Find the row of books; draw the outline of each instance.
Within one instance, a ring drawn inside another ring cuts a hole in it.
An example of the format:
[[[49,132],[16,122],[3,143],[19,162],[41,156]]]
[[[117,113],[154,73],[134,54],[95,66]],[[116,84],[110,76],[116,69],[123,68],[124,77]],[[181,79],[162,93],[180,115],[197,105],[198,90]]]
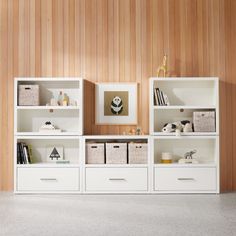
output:
[[[32,161],[32,150],[30,146],[25,144],[26,143],[21,142],[18,142],[17,145],[17,164],[30,164]]]
[[[167,95],[162,91],[158,88],[154,88],[154,105],[164,106],[168,106],[170,105]]]

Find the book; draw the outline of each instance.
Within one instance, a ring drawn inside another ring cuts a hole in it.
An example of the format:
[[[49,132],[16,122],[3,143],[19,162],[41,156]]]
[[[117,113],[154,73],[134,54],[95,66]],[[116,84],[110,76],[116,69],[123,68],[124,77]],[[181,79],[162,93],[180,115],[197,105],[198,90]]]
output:
[[[158,105],[158,101],[157,92],[155,88],[154,89],[154,105]]]
[[[165,103],[164,96],[162,91],[159,91],[161,99],[161,105],[163,106],[167,105]]]
[[[24,155],[25,159],[25,164],[29,164],[28,153],[27,154],[27,149],[25,144],[23,144]]]

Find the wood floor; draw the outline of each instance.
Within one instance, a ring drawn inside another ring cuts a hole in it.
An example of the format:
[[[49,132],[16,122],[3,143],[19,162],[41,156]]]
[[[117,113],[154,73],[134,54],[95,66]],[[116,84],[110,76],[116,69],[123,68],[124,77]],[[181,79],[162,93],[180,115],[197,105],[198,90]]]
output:
[[[182,76],[219,76],[221,81],[221,179],[221,191],[228,191],[236,190],[236,147],[235,143],[236,135],[236,43],[236,0],[231,0],[0,0],[0,143],[0,190],[12,190],[13,186],[13,85],[14,77],[37,76],[81,76],[92,82],[103,81],[113,82],[134,81],[139,82],[139,119],[138,124],[148,133],[148,77],[156,75],[156,70],[162,59],[165,52],[168,56],[168,62],[171,75]],[[93,107],[89,105],[95,97],[91,96],[87,100],[86,112],[90,114],[86,119],[86,133],[102,134],[121,133],[130,129],[130,127],[98,126],[94,125]]]

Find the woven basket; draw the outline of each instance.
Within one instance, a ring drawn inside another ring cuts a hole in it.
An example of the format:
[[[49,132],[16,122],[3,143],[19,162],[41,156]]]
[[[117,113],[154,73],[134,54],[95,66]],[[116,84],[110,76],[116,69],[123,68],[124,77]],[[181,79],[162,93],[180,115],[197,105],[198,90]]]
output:
[[[215,122],[215,111],[206,111],[202,112],[193,112],[193,116],[194,132],[215,132],[216,128]]]
[[[104,164],[105,162],[105,154],[104,150],[105,148],[105,144],[103,143],[87,143],[86,146],[86,164]]]
[[[39,104],[39,85],[19,85],[19,104],[17,105],[24,106],[38,106]]]
[[[109,164],[127,164],[127,143],[106,143],[106,163]]]
[[[148,152],[147,143],[130,143],[128,144],[129,156],[129,164],[147,164]]]

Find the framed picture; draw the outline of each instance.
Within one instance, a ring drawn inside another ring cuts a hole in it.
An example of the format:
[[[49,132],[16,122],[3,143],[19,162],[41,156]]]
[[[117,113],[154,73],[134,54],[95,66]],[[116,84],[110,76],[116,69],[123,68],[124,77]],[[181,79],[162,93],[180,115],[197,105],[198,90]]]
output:
[[[96,85],[96,124],[119,125],[123,125],[130,124],[134,125],[137,124],[137,83],[100,83]]]
[[[53,162],[60,161],[64,159],[63,154],[63,146],[50,146],[46,148],[46,149],[47,162]]]

